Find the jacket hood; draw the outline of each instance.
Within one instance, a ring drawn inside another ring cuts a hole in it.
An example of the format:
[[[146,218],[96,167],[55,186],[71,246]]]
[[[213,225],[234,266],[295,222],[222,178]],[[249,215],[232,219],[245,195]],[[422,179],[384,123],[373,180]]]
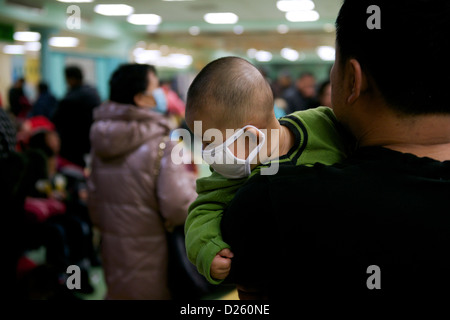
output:
[[[126,155],[147,141],[153,139],[159,139],[170,132],[169,122],[164,116],[150,109],[145,109],[130,105],[121,104],[109,101],[106,101],[94,110],[94,122],[90,131],[90,136],[93,153],[104,160],[116,158]]]

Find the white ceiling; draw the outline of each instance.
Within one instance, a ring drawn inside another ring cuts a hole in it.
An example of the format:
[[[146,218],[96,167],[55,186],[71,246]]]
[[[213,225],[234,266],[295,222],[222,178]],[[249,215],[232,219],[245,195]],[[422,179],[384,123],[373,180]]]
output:
[[[249,48],[263,49],[270,51],[278,51],[285,46],[308,53],[314,51],[318,46],[325,45],[333,46],[335,34],[332,28],[341,4],[341,0],[314,0],[315,10],[319,12],[320,20],[313,22],[289,22],[283,13],[276,8],[276,0],[202,0],[180,1],[146,0],[97,0],[92,3],[75,4],[80,7],[82,20],[90,28],[83,28],[78,32],[80,37],[88,39],[82,42],[92,45],[104,46],[107,41],[116,41],[125,37],[135,40],[141,40],[149,43],[156,42],[198,51],[215,51],[245,53]],[[38,27],[42,26],[57,28],[63,32],[69,33],[78,31],[65,30],[66,9],[71,4],[59,2],[55,0],[0,0],[0,17],[2,21],[18,24],[26,24],[31,27]],[[153,13],[162,16],[162,22],[155,33],[149,33],[144,26],[135,26],[126,22],[126,17],[109,17],[101,16],[93,11],[95,4],[124,3],[133,7],[136,13]],[[214,25],[206,23],[203,19],[204,14],[210,12],[233,12],[239,16],[239,20],[236,25],[242,26],[244,31],[239,36],[233,32],[234,25]],[[280,23],[289,26],[289,32],[283,35],[276,31]],[[188,31],[191,26],[198,26],[201,34],[193,37]],[[26,8],[34,7],[42,9],[37,11],[31,11]],[[13,5],[19,3],[28,7],[20,7]],[[99,24],[100,20],[110,24]],[[29,14],[23,14],[24,9]]]

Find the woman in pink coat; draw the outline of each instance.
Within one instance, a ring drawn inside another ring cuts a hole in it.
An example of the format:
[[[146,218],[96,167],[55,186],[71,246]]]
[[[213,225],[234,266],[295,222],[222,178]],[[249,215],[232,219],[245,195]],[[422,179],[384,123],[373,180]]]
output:
[[[187,208],[197,195],[195,191],[196,175],[184,165],[175,165],[171,160],[171,151],[175,143],[169,140],[160,161],[158,156],[159,146],[170,130],[168,121],[161,112],[165,111],[164,95],[158,89],[158,80],[154,66],[130,64],[119,67],[112,76],[110,82],[110,99],[94,111],[94,123],[91,128],[92,157],[91,172],[88,183],[89,191],[89,207],[92,220],[101,233],[101,255],[107,287],[107,299],[171,299],[167,281],[167,265],[168,255],[164,224],[174,226],[183,224],[187,215]]]

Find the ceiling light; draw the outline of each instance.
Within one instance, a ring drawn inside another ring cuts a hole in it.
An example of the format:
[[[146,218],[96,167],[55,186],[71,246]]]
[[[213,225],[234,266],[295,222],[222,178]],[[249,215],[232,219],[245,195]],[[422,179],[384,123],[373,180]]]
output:
[[[233,32],[237,35],[239,35],[243,33],[244,31],[244,27],[240,25],[238,25],[233,28]]]
[[[49,39],[49,45],[55,47],[74,47],[78,46],[79,42],[79,39],[74,37],[53,37]]]
[[[285,12],[296,11],[301,11],[312,10],[316,7],[315,6],[314,2],[310,0],[281,0],[277,2],[277,8],[281,11]]]
[[[134,12],[134,8],[130,6],[123,4],[99,4],[94,7],[94,11],[99,14],[109,16],[127,16],[133,13]]]
[[[286,14],[286,18],[288,21],[295,22],[303,22],[316,21],[318,20],[320,16],[318,12],[313,10],[311,11],[295,11],[287,12]]]
[[[330,46],[321,46],[317,48],[317,53],[320,58],[325,61],[334,61],[335,59],[335,48],[334,48]]]
[[[193,60],[192,56],[186,54],[180,53],[172,53],[166,56],[162,55],[161,50],[144,50],[141,48],[136,48],[133,52],[135,62],[145,64],[152,64],[158,67],[166,67],[182,69],[189,67],[192,64]]]
[[[127,21],[132,24],[139,25],[158,25],[160,24],[162,20],[160,16],[155,14],[132,14],[128,16]]]
[[[294,50],[290,48],[283,48],[281,51],[281,56],[286,59],[290,61],[295,61],[299,58],[299,54],[298,51]]]
[[[185,68],[191,65],[193,61],[193,59],[191,55],[184,54],[180,53],[173,53],[168,56],[171,66],[172,66],[176,68],[181,68],[179,69]]]
[[[3,47],[3,52],[6,54],[24,54],[25,50],[24,46],[22,45],[7,45]]]
[[[28,41],[32,42],[39,41],[41,37],[40,33],[36,32],[22,31],[17,31],[19,32],[15,32],[13,36],[14,40],[19,41]]]
[[[26,51],[32,51],[36,52],[41,50],[41,43],[39,42],[27,42],[24,46]]]
[[[336,30],[336,29],[335,25],[330,23],[325,23],[323,27],[324,31],[329,33],[337,31]]]
[[[277,31],[281,34],[285,34],[289,32],[289,28],[288,26],[284,24],[281,24],[277,26]]]
[[[247,50],[247,56],[252,59],[254,59],[256,56],[256,52],[257,54],[258,50],[253,48],[251,48]]]
[[[209,23],[212,24],[234,24],[238,22],[238,16],[235,14],[230,12],[226,12],[224,13],[208,13],[204,15],[204,20]]]
[[[192,36],[196,36],[200,34],[200,28],[197,26],[191,26],[188,31],[189,31],[189,32]]]
[[[146,31],[149,33],[156,33],[158,30],[158,25],[147,25],[146,27]]]
[[[142,50],[134,49],[133,53],[135,57],[135,62],[140,63],[150,63],[156,61],[161,58],[161,54],[160,50]]]
[[[270,52],[262,50],[258,51],[257,51],[255,55],[256,60],[258,60],[260,62],[267,62],[272,60],[272,54]]]
[[[57,1],[65,3],[90,3],[94,1],[95,0],[57,0]]]

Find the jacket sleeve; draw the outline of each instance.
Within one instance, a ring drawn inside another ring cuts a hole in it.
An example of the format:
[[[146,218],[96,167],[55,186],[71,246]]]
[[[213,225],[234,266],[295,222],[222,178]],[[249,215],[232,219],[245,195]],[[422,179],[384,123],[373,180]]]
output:
[[[168,149],[167,147],[161,160],[159,175],[157,183],[157,194],[159,206],[159,209],[168,227],[183,225],[186,219],[189,205],[194,201],[197,196],[195,188],[196,174],[185,164],[175,164],[171,159],[171,152],[174,145],[171,141]]]
[[[223,280],[213,279],[210,274],[210,269],[212,261],[216,254],[223,249],[231,247],[223,241],[220,226],[223,212],[240,186],[244,183],[245,180],[227,180],[215,172],[211,176],[197,180],[197,191],[199,194],[196,200],[191,204],[185,226],[186,242],[186,247],[188,258],[197,268],[199,272],[212,284],[220,284]]]

